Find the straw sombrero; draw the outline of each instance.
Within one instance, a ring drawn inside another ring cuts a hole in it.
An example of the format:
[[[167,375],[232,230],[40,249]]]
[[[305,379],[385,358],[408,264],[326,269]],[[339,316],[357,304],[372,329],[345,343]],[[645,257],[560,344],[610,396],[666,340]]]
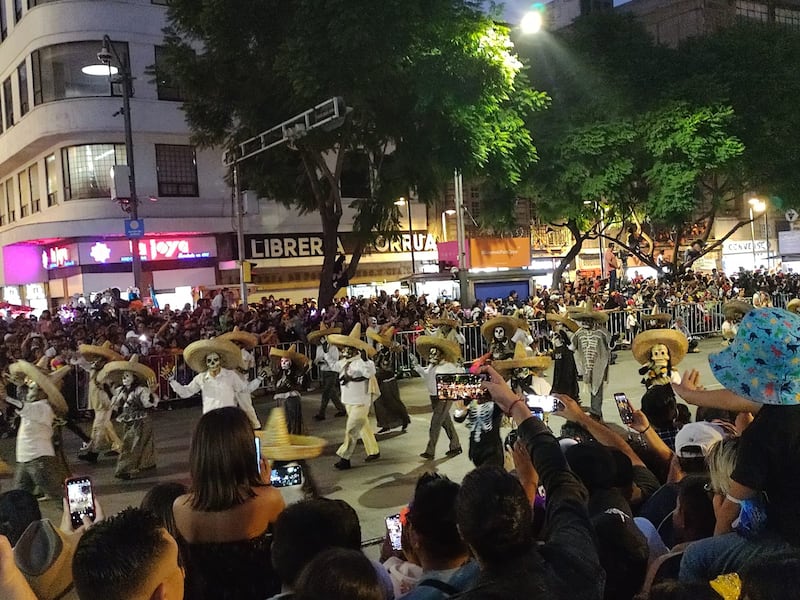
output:
[[[292,344],[289,348],[285,350],[274,347],[270,348],[269,357],[278,359],[289,358],[295,366],[305,369],[308,365],[309,360],[307,356],[296,351],[296,345]]]
[[[688,340],[684,334],[674,329],[652,329],[639,334],[633,339],[632,346],[632,352],[637,362],[643,365],[650,362],[650,352],[653,346],[659,344],[663,344],[668,348],[670,356],[670,360],[673,367],[680,363],[688,351]]]
[[[140,363],[138,355],[134,354],[129,360],[112,361],[106,364],[101,370],[98,375],[98,382],[102,384],[108,380],[113,385],[120,385],[122,377],[125,372],[130,372],[147,384],[149,388],[154,388],[156,384],[156,376],[154,371],[149,367]]]
[[[568,328],[571,332],[575,332],[579,329],[579,325],[568,316],[563,316],[559,314],[552,313],[548,313],[545,317],[547,322],[552,323],[559,323]]]
[[[424,335],[417,338],[416,347],[420,354],[427,354],[431,347],[437,347],[448,362],[457,362],[461,357],[461,350],[459,344],[441,337]]]
[[[325,323],[321,323],[320,328],[312,332],[307,335],[307,339],[308,343],[313,344],[320,344],[321,338],[330,335],[341,334],[341,327],[328,327]]]
[[[191,343],[184,350],[184,360],[194,372],[203,372],[207,370],[206,361],[207,354],[216,353],[221,357],[222,368],[230,369],[245,368],[242,362],[241,351],[233,342],[221,339],[218,337],[210,339],[202,339]]]
[[[326,440],[320,437],[289,434],[284,407],[277,407],[271,411],[264,429],[254,432],[261,439],[261,455],[268,460],[287,461],[310,459],[320,456],[326,445]]]
[[[448,318],[436,318],[429,320],[429,326],[434,327],[448,326],[455,329],[461,324],[457,320]]]
[[[13,380],[23,380],[28,378],[35,382],[46,396],[48,402],[56,413],[63,416],[68,412],[68,407],[62,393],[59,388],[62,380],[71,369],[71,367],[67,366],[62,367],[52,372],[48,373],[38,368],[33,364],[22,359],[10,364],[9,368],[9,372]]]
[[[723,305],[722,310],[724,315],[727,320],[731,320],[740,319],[751,310],[754,309],[752,305],[739,300],[731,300]],[[793,300],[798,304],[795,304],[795,310],[791,309],[787,304],[787,309],[795,312],[798,305],[800,305],[800,300]]]
[[[671,314],[665,313],[654,313],[650,314],[643,314],[639,317],[644,321],[650,321],[660,323],[669,323],[672,318]]]
[[[251,349],[258,345],[258,337],[254,334],[240,330],[238,326],[230,332],[225,333],[218,336],[218,339],[225,340],[240,344],[247,349]]]
[[[328,337],[328,342],[336,346],[348,346],[360,351],[365,351],[369,357],[375,356],[376,352],[370,345],[361,339],[361,323],[356,323],[349,335],[335,334],[330,334]]]
[[[366,334],[369,338],[387,348],[391,348],[393,345],[393,338],[395,334],[395,327],[389,327],[382,331],[384,332],[377,333],[371,330],[367,330]]]
[[[786,306],[786,310],[799,314],[800,314],[800,298],[796,298],[789,301]]]
[[[590,309],[582,309],[582,310],[569,313],[570,318],[576,321],[587,320],[593,320],[598,323],[603,324],[607,323],[609,319],[607,312],[605,311]]]
[[[102,345],[80,344],[78,348],[78,352],[90,361],[95,358],[103,358],[108,362],[113,361],[124,360],[124,357],[113,349],[110,341],[106,340]]]
[[[497,316],[485,322],[481,327],[481,334],[487,341],[491,342],[493,338],[493,330],[497,327],[501,327],[505,330],[506,338],[511,339],[515,334],[517,329],[528,329],[526,321],[509,316]]]
[[[523,368],[536,369],[546,369],[550,367],[552,363],[551,357],[542,355],[538,356],[528,354],[525,345],[518,341],[516,344],[513,358],[504,360],[495,361],[491,364],[498,372],[503,373],[507,372],[513,369]]]

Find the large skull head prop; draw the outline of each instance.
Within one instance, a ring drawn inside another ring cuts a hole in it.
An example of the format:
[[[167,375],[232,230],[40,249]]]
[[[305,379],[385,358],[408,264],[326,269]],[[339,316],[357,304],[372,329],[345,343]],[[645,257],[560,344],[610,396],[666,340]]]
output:
[[[135,380],[134,374],[129,371],[125,371],[123,374],[121,379],[123,386],[127,387],[131,387]]]
[[[667,366],[670,359],[668,347],[663,344],[655,344],[651,349],[651,360],[654,365],[661,366]]]
[[[212,352],[207,355],[205,360],[208,371],[214,374],[218,373],[221,369],[221,358],[218,353]]]
[[[505,340],[506,338],[505,328],[501,326],[496,326],[493,331],[493,336],[496,341],[501,342]]]
[[[429,351],[428,359],[430,364],[434,364],[435,365],[440,363],[442,359],[441,351],[436,347],[431,347]]]

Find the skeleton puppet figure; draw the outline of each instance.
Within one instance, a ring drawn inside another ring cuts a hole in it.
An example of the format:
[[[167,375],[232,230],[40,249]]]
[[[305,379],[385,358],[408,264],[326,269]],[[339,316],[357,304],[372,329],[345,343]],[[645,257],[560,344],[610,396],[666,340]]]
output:
[[[307,385],[310,366],[308,359],[305,355],[298,353],[294,345],[287,350],[282,350],[273,347],[270,351],[270,358],[273,362],[275,385],[275,399],[284,406],[289,432],[296,435],[302,434],[304,429],[301,406],[301,395],[305,390]]]
[[[606,312],[590,310],[585,312],[575,313],[571,317],[580,324],[580,329],[573,335],[572,344],[578,374],[582,379],[581,385],[584,397],[591,398],[590,415],[602,421],[603,388],[611,358],[611,334],[604,326],[609,319]]]
[[[652,329],[637,335],[632,342],[632,352],[637,361],[643,366],[638,370],[643,377],[642,382],[648,390],[656,385],[666,385],[672,382],[680,383],[680,376],[674,368],[685,356],[688,351],[688,341],[684,334],[674,329]]]

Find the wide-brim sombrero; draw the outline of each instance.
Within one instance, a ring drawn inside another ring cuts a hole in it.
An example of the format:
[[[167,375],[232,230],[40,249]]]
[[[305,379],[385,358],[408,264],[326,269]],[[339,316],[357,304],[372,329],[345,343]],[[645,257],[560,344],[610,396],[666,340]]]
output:
[[[518,341],[515,346],[514,356],[510,359],[496,361],[492,362],[492,366],[499,372],[504,373],[514,369],[526,368],[531,369],[540,369],[544,370],[550,367],[552,363],[552,357],[541,355],[529,355],[524,344]]]
[[[111,342],[107,340],[102,345],[80,344],[77,351],[88,360],[91,361],[96,358],[102,358],[108,362],[113,361],[124,360],[124,356],[114,350],[111,345]]]
[[[684,334],[674,329],[653,329],[638,334],[633,340],[631,349],[636,361],[643,365],[650,362],[651,358],[651,350],[654,345],[663,344],[668,348],[670,356],[670,361],[673,367],[680,363],[688,352],[688,340]]]
[[[503,327],[506,338],[511,339],[515,334],[517,329],[527,330],[527,322],[510,316],[497,316],[485,322],[481,327],[481,335],[490,343],[493,339],[493,335],[495,327]]]
[[[793,312],[800,315],[800,298],[796,298],[789,301],[786,306],[786,310]]]
[[[9,372],[12,380],[23,381],[28,378],[35,382],[46,396],[48,402],[56,413],[63,416],[68,412],[68,407],[62,393],[59,388],[61,380],[72,369],[68,366],[64,366],[53,372],[47,373],[38,368],[33,364],[23,360],[19,360],[9,365]]]
[[[232,342],[217,338],[203,339],[191,343],[184,350],[184,360],[192,370],[199,373],[207,370],[206,361],[207,354],[215,353],[220,356],[222,367],[229,369],[245,368],[242,362],[241,350]]]
[[[274,347],[270,349],[269,356],[272,359],[281,359],[286,358],[290,359],[295,366],[302,368],[306,368],[309,361],[308,357],[296,351],[296,344],[292,344],[288,349],[281,349]]]
[[[552,313],[548,313],[545,317],[547,322],[552,323],[559,323],[568,328],[571,332],[575,332],[579,329],[579,325],[569,317],[558,314]]]
[[[261,455],[268,460],[287,461],[310,459],[320,456],[326,445],[326,440],[320,437],[289,434],[284,407],[278,407],[271,410],[266,426],[261,430],[255,432],[261,441]]]
[[[313,331],[307,335],[307,339],[308,343],[316,345],[320,343],[321,338],[331,335],[341,334],[341,327],[327,327],[323,322],[318,330]]]
[[[455,329],[460,325],[459,321],[454,319],[444,318],[434,318],[429,321],[429,325],[432,327],[448,326]]]
[[[390,348],[394,343],[393,339],[395,334],[395,327],[390,327],[380,332],[375,332],[369,328],[366,333],[369,338],[385,347]]]
[[[122,377],[124,373],[129,372],[150,388],[154,388],[157,382],[155,372],[149,367],[140,363],[138,355],[134,354],[129,360],[112,361],[108,363],[102,368],[97,377],[99,383],[111,382],[113,386],[121,384]]]
[[[588,309],[590,310],[582,309],[582,310],[569,313],[569,317],[575,321],[592,320],[598,323],[603,324],[607,323],[609,319],[608,313],[605,311]]]
[[[443,355],[447,362],[457,362],[461,357],[461,349],[458,343],[446,339],[442,337],[424,335],[417,338],[416,347],[419,353],[424,355],[427,354],[432,347],[436,347]]]
[[[725,303],[722,308],[723,314],[727,320],[735,320],[740,319],[751,310],[754,308],[751,304],[738,300],[732,300]],[[800,300],[797,300],[797,306],[800,306]],[[791,310],[787,304],[787,309]]]
[[[219,339],[233,342],[239,344],[248,349],[251,349],[258,345],[258,337],[254,334],[240,330],[236,326],[233,331],[222,334],[218,336]]]
[[[649,314],[641,314],[640,317],[642,321],[656,322],[665,324],[670,322],[672,318],[671,314],[665,313],[653,313]]]
[[[367,342],[361,339],[361,323],[356,323],[349,335],[335,334],[328,335],[328,342],[336,346],[346,346],[351,347],[359,351],[365,351],[370,357],[375,355],[376,350],[370,346]]]

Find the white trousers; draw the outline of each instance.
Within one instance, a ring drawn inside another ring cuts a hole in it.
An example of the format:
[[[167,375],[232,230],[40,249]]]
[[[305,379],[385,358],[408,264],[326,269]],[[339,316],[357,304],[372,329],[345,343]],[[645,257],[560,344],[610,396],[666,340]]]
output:
[[[379,447],[373,433],[369,419],[369,405],[351,405],[345,404],[345,409],[347,413],[347,419],[345,427],[345,434],[344,441],[337,451],[337,455],[344,459],[349,460],[354,452],[356,447],[359,436],[363,441],[365,450],[368,456],[379,454]]]

